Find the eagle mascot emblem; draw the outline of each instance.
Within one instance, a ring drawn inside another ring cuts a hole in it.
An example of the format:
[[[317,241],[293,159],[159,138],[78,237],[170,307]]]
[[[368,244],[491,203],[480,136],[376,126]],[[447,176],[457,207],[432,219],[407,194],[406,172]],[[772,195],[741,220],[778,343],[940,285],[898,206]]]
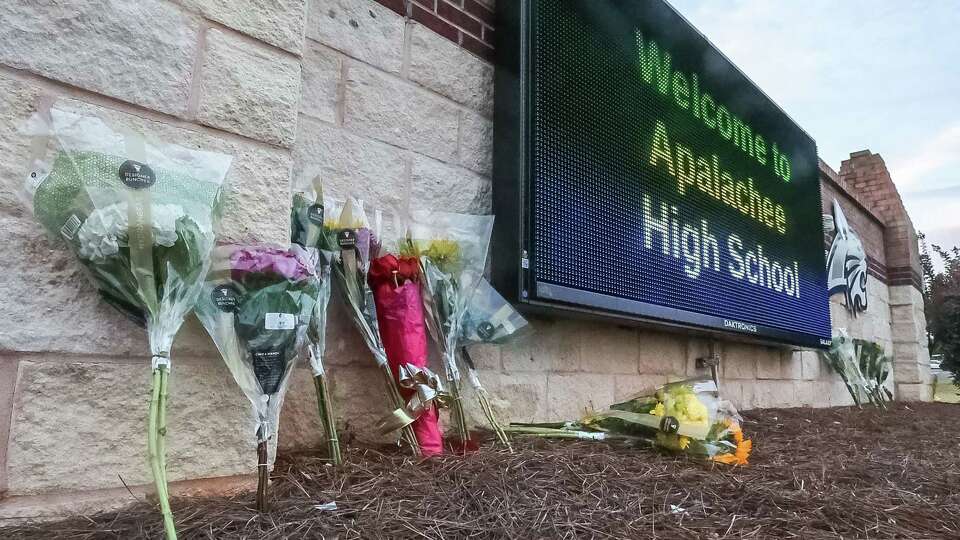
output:
[[[827,259],[827,272],[829,295],[844,292],[848,311],[855,316],[859,313],[866,311],[868,302],[866,289],[868,269],[866,255],[862,242],[850,227],[838,202],[834,200],[832,205],[834,218],[835,233]]]

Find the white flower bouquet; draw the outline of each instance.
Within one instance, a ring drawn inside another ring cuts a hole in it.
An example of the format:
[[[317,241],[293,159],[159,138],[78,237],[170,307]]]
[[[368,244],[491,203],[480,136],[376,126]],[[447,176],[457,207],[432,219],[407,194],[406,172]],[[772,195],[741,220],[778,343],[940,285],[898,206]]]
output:
[[[176,537],[167,491],[165,458],[166,408],[171,345],[184,319],[193,308],[209,267],[222,184],[231,162],[231,157],[150,140],[137,133],[115,131],[99,118],[78,114],[56,106],[34,114],[24,130],[32,139],[31,170],[22,193],[36,220],[52,235],[61,238],[82,263],[102,298],[147,329],[152,361],[152,387],[148,431],[149,457],[168,539]]]

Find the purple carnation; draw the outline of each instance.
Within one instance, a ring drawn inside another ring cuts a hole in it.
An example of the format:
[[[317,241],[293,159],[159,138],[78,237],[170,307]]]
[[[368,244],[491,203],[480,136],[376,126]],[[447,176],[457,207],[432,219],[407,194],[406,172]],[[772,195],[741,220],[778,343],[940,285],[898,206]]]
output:
[[[311,275],[312,269],[295,253],[287,250],[269,247],[257,247],[253,248],[238,249],[231,254],[231,267],[233,275],[237,278],[249,273],[273,273],[292,281],[298,281]]]

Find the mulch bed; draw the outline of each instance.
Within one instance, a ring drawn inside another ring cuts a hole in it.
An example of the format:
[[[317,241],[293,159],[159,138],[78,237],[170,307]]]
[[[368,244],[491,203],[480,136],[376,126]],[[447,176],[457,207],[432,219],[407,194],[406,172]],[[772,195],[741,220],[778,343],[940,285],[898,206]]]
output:
[[[327,467],[319,456],[287,456],[275,469],[271,513],[257,516],[252,494],[225,499],[176,499],[173,506],[181,538],[498,538],[960,538],[960,406],[935,403],[896,405],[887,411],[847,408],[819,409],[769,409],[746,412],[745,433],[755,441],[750,466],[740,468],[706,465],[680,458],[602,443],[517,439],[514,454],[488,445],[466,457],[449,457],[416,462],[400,454],[369,449],[351,449],[342,468]],[[87,539],[98,538],[162,538],[162,528],[156,510],[145,502],[115,513],[0,530],[1,538]],[[335,500],[337,510],[318,510],[314,506]]]

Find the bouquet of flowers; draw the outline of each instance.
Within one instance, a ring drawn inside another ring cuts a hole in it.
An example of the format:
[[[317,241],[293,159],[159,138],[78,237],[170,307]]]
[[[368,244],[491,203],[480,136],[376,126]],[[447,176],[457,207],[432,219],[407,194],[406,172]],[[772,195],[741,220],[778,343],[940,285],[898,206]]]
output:
[[[441,354],[452,401],[451,407],[458,436],[465,448],[470,436],[461,400],[460,375],[457,359],[464,315],[470,300],[483,274],[494,217],[424,211],[413,211],[403,251],[404,256],[415,257],[419,260],[423,277],[422,284],[423,306],[427,327]]]
[[[330,458],[334,464],[340,464],[342,460],[332,401],[330,397],[329,385],[323,361],[326,334],[327,310],[331,292],[330,280],[332,252],[320,250],[324,232],[324,211],[322,193],[322,186],[318,178],[314,183],[313,190],[294,193],[291,215],[291,241],[307,249],[313,257],[320,285],[317,291],[316,306],[308,331],[310,365],[313,372],[318,405],[318,412],[327,435]]]
[[[838,373],[858,407],[862,405],[863,397],[876,407],[886,408],[886,402],[893,400],[893,395],[886,385],[891,372],[891,361],[879,344],[861,339],[854,339],[841,329],[834,335],[829,351],[819,353],[834,372]]]
[[[196,307],[196,313],[215,343],[234,378],[252,404],[256,427],[254,431],[258,445],[258,478],[257,507],[261,512],[266,510],[266,495],[270,463],[267,442],[277,434],[280,411],[292,369],[305,343],[306,334],[316,307],[317,292],[321,285],[314,270],[314,264],[303,249],[295,245],[288,249],[271,246],[240,246],[233,245],[216,248],[214,263]]]
[[[231,162],[231,157],[149,140],[136,133],[114,131],[98,118],[78,115],[55,106],[39,112],[29,122],[25,131],[33,138],[31,172],[23,191],[35,217],[50,234],[62,238],[87,271],[102,298],[146,328],[152,357],[152,391],[148,424],[148,450],[167,538],[177,537],[168,501],[165,458],[166,411],[172,342],[186,316],[193,308],[210,264],[209,254],[214,244],[214,227],[218,219],[222,183]]]
[[[497,438],[501,443],[510,448],[509,440],[503,428],[497,420],[490,403],[488,393],[481,383],[478,371],[466,345],[474,343],[501,344],[520,335],[529,327],[528,323],[492,286],[485,278],[481,278],[464,315],[460,339],[460,352],[467,369],[467,379],[477,396],[481,408]]]
[[[577,421],[543,424],[511,424],[508,431],[545,437],[574,438],[592,440],[617,440],[647,445],[666,451],[685,454],[699,459],[734,465],[746,465],[753,443],[744,437],[740,424],[742,420],[733,405],[717,397],[716,385],[712,380],[690,379],[667,384],[660,387],[653,393],[639,394],[624,402],[613,405],[608,410],[589,413]]]
[[[351,198],[344,204],[330,199],[324,200],[324,208],[328,213],[319,242],[321,250],[332,253],[331,270],[337,281],[350,316],[371,352],[382,373],[391,414],[395,416],[403,439],[409,444],[414,455],[421,455],[421,450],[412,426],[413,419],[406,412],[403,400],[388,361],[387,353],[380,335],[373,292],[368,283],[367,275],[370,267],[370,261],[378,256],[381,244],[378,237],[380,216],[376,214],[377,227],[372,227],[364,211],[362,202]]]
[[[391,414],[380,423],[381,432],[389,432],[410,423],[424,455],[437,455],[443,452],[443,442],[439,427],[437,406],[446,406],[446,394],[439,378],[428,367],[427,331],[425,325],[420,285],[421,279],[419,263],[416,258],[398,258],[390,253],[373,260],[368,275],[368,282],[373,292],[380,335],[393,376],[401,388],[402,397],[406,400],[405,415]]]

